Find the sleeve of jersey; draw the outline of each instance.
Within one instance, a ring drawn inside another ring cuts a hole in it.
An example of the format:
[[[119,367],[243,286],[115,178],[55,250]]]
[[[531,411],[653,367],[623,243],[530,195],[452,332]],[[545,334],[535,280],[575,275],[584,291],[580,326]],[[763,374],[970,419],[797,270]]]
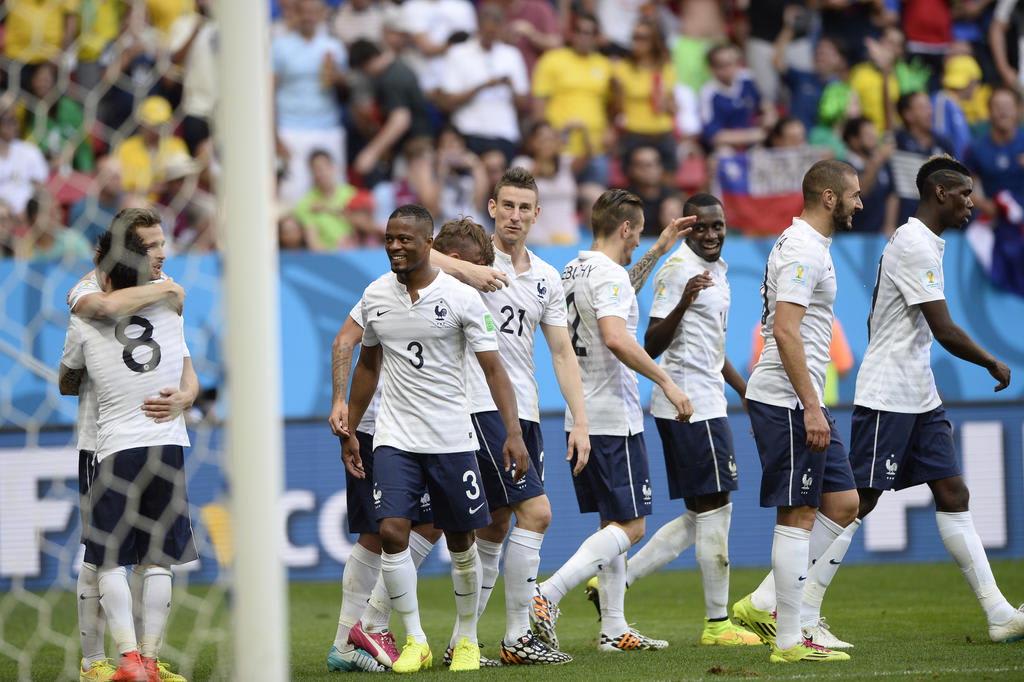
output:
[[[61,359],[61,364],[71,369],[81,369],[85,367],[85,363],[83,343],[81,328],[82,323],[79,317],[72,316],[67,331]]]
[[[363,331],[361,342],[363,346],[368,347],[376,346],[380,344],[379,338],[373,330],[373,325],[368,322],[368,313],[366,300],[362,299],[359,305]],[[361,322],[358,318],[356,321]]]
[[[365,323],[363,315],[363,302],[361,298],[349,313],[349,317],[361,328],[365,329]]]
[[[496,332],[497,328],[493,318],[476,292],[471,292],[463,297],[461,320],[464,333],[470,349],[475,352],[498,351],[498,345]]]
[[[567,316],[567,308],[564,291],[559,274],[552,269],[550,276],[546,278],[545,284],[549,290],[541,321],[544,325],[559,326],[565,327],[568,325]]]
[[[612,316],[628,319],[634,296],[633,290],[625,270],[614,272],[610,269],[595,274],[592,278],[594,311],[597,319]]]
[[[776,257],[776,301],[793,303],[805,307],[809,306],[813,291],[822,274],[822,262],[818,255],[797,248],[790,238],[779,250]]]
[[[78,282],[71,290],[68,295],[68,301],[69,309],[74,309],[78,302],[87,295],[100,292],[101,290],[96,279],[91,276]]]
[[[681,267],[675,264],[667,264],[658,271],[655,277],[654,288],[655,293],[649,317],[663,319],[668,316],[678,303],[682,293],[680,283],[683,273]]]
[[[890,276],[908,306],[945,299],[942,264],[935,254],[920,248],[907,248],[898,261],[894,272]]]

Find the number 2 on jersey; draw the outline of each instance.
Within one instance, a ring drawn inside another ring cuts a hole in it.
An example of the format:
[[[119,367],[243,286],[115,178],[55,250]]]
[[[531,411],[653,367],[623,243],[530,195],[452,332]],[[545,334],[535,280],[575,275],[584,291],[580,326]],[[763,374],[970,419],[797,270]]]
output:
[[[122,358],[125,365],[132,371],[138,373],[146,373],[156,369],[161,360],[161,347],[153,338],[154,326],[148,319],[140,316],[133,316],[120,321],[115,328],[115,337],[123,347]],[[150,358],[144,363],[137,362],[134,357],[134,351],[141,345],[151,350]],[[130,325],[141,327],[142,331],[136,338],[129,337],[126,332]]]
[[[517,310],[510,306],[506,305],[501,308],[501,313],[508,316],[504,320],[500,328],[501,332],[509,334],[515,334],[522,337],[524,325],[525,310],[521,308]],[[513,330],[513,321],[518,314],[518,330]]]
[[[571,293],[566,296],[567,307],[571,309],[575,316],[574,320],[570,322],[570,326],[572,334],[571,341],[574,351],[577,357],[587,357],[587,349],[579,345],[579,333],[578,328],[581,321],[579,311],[575,304],[575,293]]]

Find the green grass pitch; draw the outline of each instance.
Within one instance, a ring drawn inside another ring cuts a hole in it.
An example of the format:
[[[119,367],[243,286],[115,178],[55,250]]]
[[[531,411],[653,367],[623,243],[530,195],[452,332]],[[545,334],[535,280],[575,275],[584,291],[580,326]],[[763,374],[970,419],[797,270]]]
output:
[[[534,680],[683,680],[741,678],[788,679],[845,679],[1024,680],[1024,642],[999,646],[988,641],[983,615],[958,569],[951,563],[937,564],[848,566],[840,572],[826,600],[824,611],[838,636],[855,643],[850,663],[770,665],[765,647],[721,648],[696,645],[702,627],[703,603],[699,574],[695,571],[664,572],[649,577],[627,592],[626,618],[644,633],[671,641],[668,651],[627,654],[598,653],[594,645],[598,631],[595,612],[579,587],[564,599],[558,629],[563,648],[576,658],[569,666],[497,669],[461,675],[468,679],[514,680],[528,674]],[[334,635],[341,590],[339,583],[293,583],[290,588],[291,676],[293,680],[338,680],[339,674],[326,674],[325,657]],[[60,680],[64,651],[33,640],[37,625],[36,610],[20,604],[0,614],[3,639],[19,648],[34,648],[32,680]],[[420,679],[451,675],[440,664],[453,620],[453,601],[449,579],[445,575],[420,581],[421,614],[435,657],[435,669],[420,675]],[[504,613],[500,581],[479,630],[485,654],[497,658],[497,642],[503,633]],[[1024,561],[1001,561],[993,564],[997,580],[1009,599],[1024,599]],[[216,645],[204,646],[192,669],[192,680],[227,679],[227,662],[216,660]],[[76,630],[73,595],[60,598],[49,616],[52,629],[70,634]],[[182,648],[199,624],[181,608],[172,618],[169,642]],[[764,571],[744,568],[732,573],[733,601],[754,587]],[[0,680],[17,680],[14,661],[0,653]],[[226,622],[223,599],[211,601],[214,621]],[[204,591],[197,587],[192,594],[202,599]]]

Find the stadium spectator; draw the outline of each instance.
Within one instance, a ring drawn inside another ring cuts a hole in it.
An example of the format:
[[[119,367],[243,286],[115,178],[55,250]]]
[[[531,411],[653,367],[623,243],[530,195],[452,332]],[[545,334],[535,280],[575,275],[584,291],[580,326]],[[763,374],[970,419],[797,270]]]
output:
[[[745,56],[753,78],[763,98],[769,102],[781,102],[780,80],[786,77],[787,71],[792,70],[800,74],[812,74],[816,65],[809,36],[814,18],[812,11],[800,3],[796,3],[791,0],[761,0],[747,3],[746,17],[750,33],[745,44]],[[805,125],[812,125],[805,120]]]
[[[575,158],[565,152],[565,137],[545,120],[534,124],[528,133],[525,143],[525,155],[515,159],[511,165],[520,166],[531,172],[537,184],[538,196],[544,197],[541,209],[527,237],[529,245],[576,244],[579,240],[579,222],[577,216],[578,188],[575,177],[576,171],[587,164],[587,157]]]
[[[333,34],[347,46],[351,46],[356,40],[363,39],[375,43],[380,43],[383,37],[385,10],[383,0],[348,0],[339,7],[330,24]]]
[[[163,77],[165,69],[160,61],[159,49],[164,43],[155,29],[144,22],[144,12],[127,17],[122,31],[105,54],[104,61],[109,61],[103,74],[103,82],[110,85],[102,95],[98,106],[97,117],[103,126],[100,130],[100,137],[105,144],[111,144],[126,124],[130,123],[138,105],[138,100],[150,94],[156,94]]]
[[[467,0],[409,0],[402,4],[402,29],[411,37],[410,64],[416,73],[422,90],[430,96],[439,88],[444,55],[452,45],[474,35],[477,30],[476,13],[472,3]]]
[[[1004,85],[1019,90],[1024,88],[1024,69],[1019,66],[1024,54],[1024,4],[1017,0],[997,0],[996,6],[988,32],[989,44],[995,66]],[[1017,39],[1016,50],[1010,49],[1006,42],[1015,32]],[[1014,51],[1017,55],[1016,67],[1011,60],[1011,55]]]
[[[27,83],[35,65],[48,61],[58,60],[74,39],[77,18],[72,4],[64,0],[7,0],[5,4],[6,14],[3,21],[4,34],[3,45],[8,88],[15,89]]]
[[[432,214],[441,216],[441,222],[463,218],[470,218],[480,224],[491,186],[487,169],[481,159],[468,148],[464,139],[454,128],[443,129],[438,139],[434,176],[437,180],[439,194],[437,200],[439,212]]]
[[[19,227],[17,217],[8,204],[0,198],[0,258],[9,258],[14,256]]]
[[[197,8],[197,3],[203,0],[145,0],[145,5],[149,22],[160,34],[165,40],[170,34],[173,24],[182,16],[195,12]]]
[[[765,138],[765,129],[757,122],[762,106],[761,98],[753,81],[741,63],[742,56],[738,48],[730,44],[719,44],[707,52],[707,61],[713,76],[700,90],[700,102],[704,143],[712,148],[731,147],[745,147],[762,142]],[[774,108],[766,106],[763,113],[763,126],[768,127],[774,124],[773,116]]]
[[[650,146],[637,146],[632,152],[628,159],[627,167],[628,189],[639,197],[643,205],[644,225],[642,236],[658,237],[662,232],[661,213],[662,203],[674,194],[674,190],[665,182],[665,172],[658,149]]]
[[[791,65],[788,55],[797,33],[797,17],[805,16],[787,11],[787,21],[780,33],[774,47],[773,63],[775,68],[782,76],[788,95],[788,108],[789,114],[801,120],[807,130],[811,130],[818,122],[819,114],[819,105],[826,87],[834,83],[844,83],[848,74],[847,62],[840,48],[832,38],[821,38],[814,47],[813,67],[806,69]],[[775,98],[765,96],[766,101],[775,101]],[[797,5],[790,5],[795,8],[800,9]]]
[[[10,96],[0,103],[0,200],[4,201],[19,218],[23,218],[26,206],[36,189],[46,181],[48,176],[48,168],[45,158],[37,146],[29,141],[18,139],[18,123]]]
[[[946,60],[942,81],[942,89],[933,94],[934,128],[935,132],[949,141],[958,159],[962,159],[972,138],[971,121],[968,117],[968,108],[973,113],[975,123],[988,119],[987,110],[988,88],[983,88],[980,83],[982,76],[981,68],[973,57],[965,54],[952,56]],[[979,98],[985,102],[979,106]]]
[[[353,170],[361,176],[365,185],[374,185],[375,181],[390,175],[390,165],[409,141],[431,135],[431,126],[427,111],[427,103],[413,71],[389,49],[383,49],[368,41],[360,40],[353,44],[351,52],[352,66],[368,76],[371,80],[376,105],[372,112],[360,112],[360,116],[370,120],[371,132],[365,145],[354,160]]]
[[[305,229],[297,217],[291,214],[287,214],[278,219],[278,247],[280,251],[304,251],[309,250],[310,237]]]
[[[808,140],[811,145],[828,148],[838,160],[845,160],[847,150],[842,138],[843,128],[848,121],[860,117],[862,113],[859,99],[856,93],[846,81],[836,80],[824,87],[817,109],[817,124],[811,128],[808,134]]]
[[[44,189],[39,189],[27,202],[25,211],[28,229],[17,241],[15,247],[15,257],[26,260],[65,262],[79,260],[90,260],[93,248],[80,233],[64,226],[60,206],[52,195]]]
[[[200,144],[210,137],[210,125],[213,118],[218,92],[216,68],[217,38],[217,28],[209,13],[209,0],[197,0],[196,11],[179,16],[171,26],[169,40],[171,61],[182,68],[182,94],[180,110],[184,117],[182,121],[182,136],[191,154],[197,157]]]
[[[903,30],[906,37],[906,47],[908,55],[912,61],[916,60],[927,67],[930,76],[927,90],[937,89],[943,70],[943,58],[948,52],[953,40],[953,4],[947,0],[901,0],[901,17]]]
[[[579,13],[574,15],[569,46],[548,51],[539,60],[533,75],[533,93],[538,101],[538,116],[547,120],[557,129],[565,129],[569,124],[579,122],[586,129],[575,128],[570,134],[567,151],[575,157],[590,156],[590,162],[576,180],[607,187],[609,176],[606,138],[610,132],[607,111],[611,93],[611,62],[596,51],[598,24],[593,15]]]
[[[854,66],[850,71],[849,80],[850,86],[856,93],[861,104],[863,115],[872,121],[879,130],[888,130],[895,125],[895,104],[900,94],[900,83],[894,71],[896,63],[902,50],[902,34],[893,29],[886,32],[879,41],[869,37],[866,42],[869,59]]]
[[[120,208],[123,197],[121,176],[119,163],[114,156],[109,155],[97,161],[97,174],[88,194],[70,205],[68,221],[70,227],[83,235],[90,244],[95,244],[100,235],[107,230]]]
[[[345,81],[346,51],[341,42],[327,34],[324,21],[324,6],[322,0],[297,0],[295,28],[274,38],[272,44],[272,65],[274,76],[278,142],[279,153],[284,157],[286,168],[279,192],[281,199],[286,202],[294,202],[308,190],[311,184],[307,160],[313,149],[324,148],[339,167],[339,178],[343,178],[346,158],[345,135],[337,89]]]
[[[916,185],[916,174],[921,165],[929,158],[936,155],[954,153],[951,144],[945,139],[936,134],[933,127],[933,110],[930,98],[927,93],[920,91],[901,96],[897,104],[897,111],[905,127],[895,132],[896,151],[893,159],[895,188],[900,198],[896,225],[901,225],[915,213],[918,202],[918,193]]]
[[[688,87],[697,93],[712,76],[706,59],[707,53],[714,45],[724,43],[727,39],[726,26],[720,3],[716,0],[691,0],[683,3],[680,9],[679,32],[672,44],[672,57],[677,79],[679,83]]]
[[[643,17],[633,28],[631,52],[614,64],[612,72],[615,109],[620,112],[619,127],[623,132],[621,143],[622,159],[628,159],[632,150],[640,146],[652,146],[658,150],[666,173],[673,174],[677,167],[677,154],[674,130],[676,107],[674,88],[676,77],[666,42],[656,21]]]
[[[896,146],[890,136],[880,141],[877,129],[867,117],[857,117],[849,120],[843,128],[843,140],[848,148],[846,159],[858,172],[864,208],[853,215],[853,232],[861,232],[891,234],[897,227],[896,219],[898,208],[898,200],[894,191],[892,172],[888,164]]]
[[[482,4],[478,11],[479,31],[477,37],[453,46],[447,51],[441,68],[439,104],[451,117],[451,124],[465,138],[466,146],[478,156],[496,150],[502,154],[505,165],[516,155],[521,138],[518,117],[518,112],[525,112],[529,105],[530,86],[525,61],[518,49],[499,40],[507,20],[503,8],[494,4]]]
[[[346,249],[363,248],[373,248],[382,246],[384,242],[384,229],[375,221],[374,214],[376,206],[373,195],[365,190],[359,190],[347,205],[346,210],[352,229],[351,235],[343,241],[342,248]]]
[[[848,46],[851,51],[851,63],[860,62],[868,57],[864,48],[865,39],[876,34],[877,26],[889,25],[893,18],[883,9],[886,2],[878,2],[874,0],[830,0],[826,3],[819,3],[820,35],[834,39],[840,44]]]
[[[24,137],[38,146],[53,168],[73,169],[87,173],[94,169],[93,150],[87,138],[82,106],[57,89],[57,65],[52,62],[42,62],[33,69],[29,82],[23,121]]]
[[[592,7],[597,20],[605,52],[616,57],[628,54],[632,46],[632,31],[642,18],[649,15],[648,10],[650,6],[647,0],[593,0]]]
[[[1020,92],[1004,87],[994,89],[990,99],[991,129],[985,134],[976,138],[969,147],[966,162],[975,178],[974,199],[976,207],[993,217],[993,229],[994,243],[992,248],[990,273],[994,283],[1001,288],[1024,296],[1024,129],[1022,125],[1022,102]]]
[[[162,223],[169,227],[170,237],[177,251],[210,251],[216,241],[210,224],[215,214],[215,202],[214,197],[199,187],[201,166],[185,153],[170,155],[165,165],[163,177],[158,190],[155,208],[161,213]]]
[[[504,8],[506,15],[506,27],[507,33],[505,40],[519,49],[525,61],[528,73],[532,74],[536,62],[545,51],[560,48],[563,44],[561,26],[552,4],[546,0],[499,0],[499,4]]]
[[[182,155],[188,156],[188,150],[183,140],[171,133],[172,108],[168,101],[160,96],[151,96],[143,101],[136,114],[138,132],[122,141],[114,151],[115,157],[119,160],[123,187],[126,191],[145,194],[158,189],[159,183],[163,181],[165,166],[171,158]]]
[[[323,149],[317,149],[312,152],[308,160],[313,181],[313,186],[297,203],[294,208],[294,215],[303,225],[310,238],[309,248],[319,251],[337,250],[352,233],[352,228],[346,213],[347,205],[357,192],[352,186],[337,179],[337,169],[330,157]]]
[[[108,50],[118,37],[124,27],[133,21],[137,21],[135,3],[126,3],[121,0],[93,0],[86,10],[85,6],[79,11],[78,26],[78,63],[75,69],[75,80],[80,89],[82,99],[100,83],[107,68],[109,57]]]

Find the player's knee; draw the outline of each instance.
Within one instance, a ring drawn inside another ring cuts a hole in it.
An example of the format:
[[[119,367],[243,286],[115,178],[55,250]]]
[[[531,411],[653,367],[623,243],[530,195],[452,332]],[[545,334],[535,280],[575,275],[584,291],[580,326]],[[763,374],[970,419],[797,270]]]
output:
[[[135,570],[141,570],[145,577],[163,576],[172,577],[173,575],[169,567],[156,564],[149,564],[141,566],[136,566]]]
[[[542,534],[546,532],[552,520],[552,514],[550,504],[545,494],[528,500],[521,504],[516,510],[516,525],[520,528]]]
[[[880,491],[872,489],[861,489],[857,492],[859,493],[858,518],[864,519],[876,506],[881,494]]]
[[[616,523],[626,534],[631,544],[636,545],[643,539],[645,532],[645,520],[643,517],[635,519],[629,521]]]
[[[950,513],[963,512],[969,509],[970,492],[962,478],[958,477],[937,482],[932,487],[937,511]]]
[[[379,534],[369,533],[364,533],[359,536],[357,543],[367,550],[376,554],[380,554],[382,549],[381,537]]]
[[[442,531],[430,523],[416,525],[412,530],[427,540],[431,544],[435,544],[439,540],[443,533]]]
[[[402,526],[403,524],[394,519],[386,519],[380,522],[379,528],[382,547],[383,551],[389,554],[397,554],[407,549],[409,543],[408,530]]]
[[[468,532],[450,532],[445,534],[446,542],[448,549],[450,553],[459,553],[467,551],[473,544],[475,540],[475,534],[472,530]]]

